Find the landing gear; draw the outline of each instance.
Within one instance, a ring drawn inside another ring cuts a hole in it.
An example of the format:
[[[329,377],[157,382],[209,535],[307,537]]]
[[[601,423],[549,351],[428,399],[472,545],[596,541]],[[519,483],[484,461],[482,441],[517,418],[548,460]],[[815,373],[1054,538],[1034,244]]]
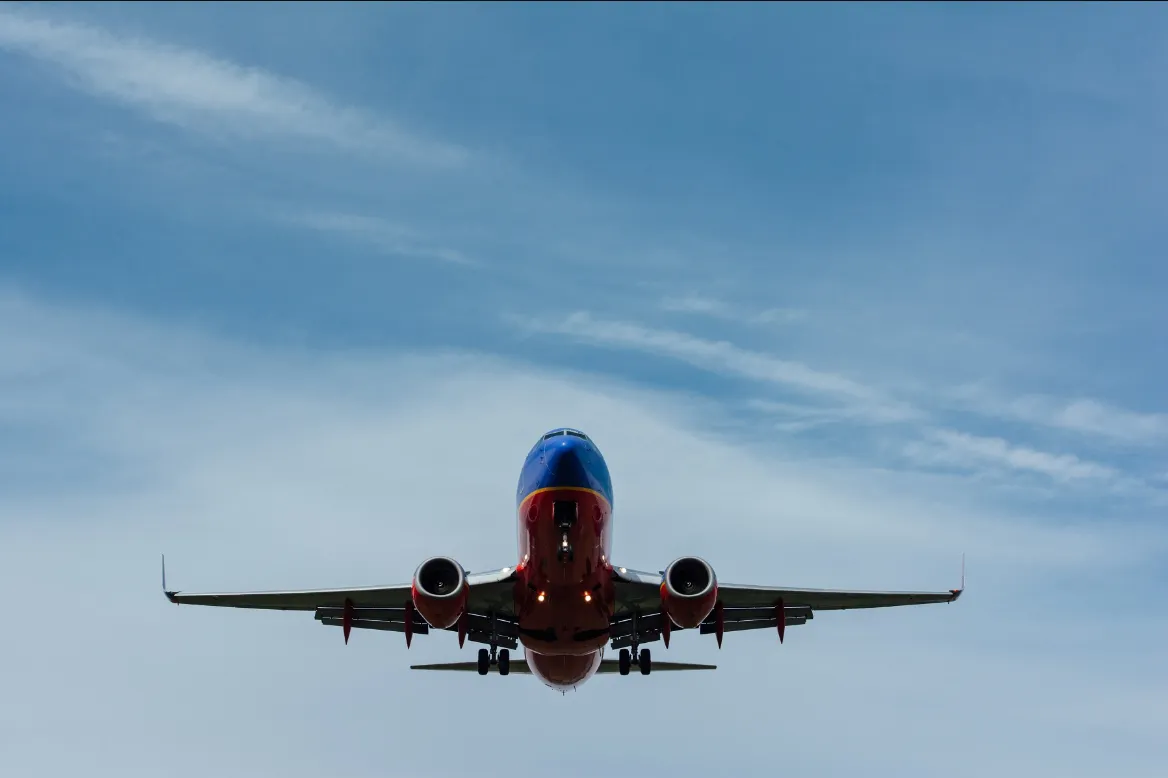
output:
[[[578,504],[574,501],[555,501],[553,505],[553,518],[556,528],[561,532],[561,542],[557,552],[557,558],[559,562],[564,563],[574,561],[574,551],[569,538],[569,532],[576,523],[578,515]]]
[[[479,675],[488,675],[491,666],[497,666],[500,675],[509,675],[510,663],[509,649],[499,650],[498,645],[497,618],[493,612],[490,617],[491,624],[490,647],[479,649],[477,660],[477,670]]]
[[[499,651],[497,662],[500,676],[505,676],[509,674],[509,652],[506,648]]]
[[[637,665],[642,675],[651,674],[652,664],[651,655],[649,649],[638,649],[638,614],[634,611],[631,618],[631,651],[622,647],[618,656],[618,671],[621,676],[629,675],[632,665]]]
[[[620,675],[625,676],[629,675],[631,670],[631,666],[635,665],[639,668],[641,675],[649,675],[651,672],[652,664],[651,655],[649,649],[641,649],[635,654],[626,649],[621,649],[618,656],[618,670]]]

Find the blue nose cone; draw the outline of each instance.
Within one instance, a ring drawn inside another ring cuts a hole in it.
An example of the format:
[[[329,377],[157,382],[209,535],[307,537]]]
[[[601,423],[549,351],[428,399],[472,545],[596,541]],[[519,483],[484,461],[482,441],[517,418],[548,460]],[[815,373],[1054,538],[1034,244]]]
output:
[[[581,432],[564,428],[545,434],[530,451],[521,472],[518,486],[517,499],[520,505],[533,493],[543,489],[559,488],[564,489],[587,489],[599,495],[612,507],[612,485],[606,462],[594,443]]]
[[[586,441],[572,436],[559,436],[544,442],[544,462],[546,470],[545,483],[547,487],[579,487],[592,488],[592,478],[589,471],[590,447]]]

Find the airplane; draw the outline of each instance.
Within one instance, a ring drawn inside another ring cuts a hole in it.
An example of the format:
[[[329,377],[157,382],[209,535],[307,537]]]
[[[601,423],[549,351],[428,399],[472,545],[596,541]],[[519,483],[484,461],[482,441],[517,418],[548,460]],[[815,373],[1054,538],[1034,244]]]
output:
[[[877,592],[733,585],[719,582],[710,563],[697,556],[679,557],[658,573],[640,572],[611,562],[613,487],[606,461],[592,439],[577,429],[557,428],[542,435],[527,455],[520,473],[517,492],[518,552],[516,565],[471,574],[450,556],[435,556],[422,561],[409,584],[355,588],[196,594],[167,590],[164,555],[161,585],[172,603],[256,609],[313,611],[320,624],[341,628],[346,645],[353,629],[403,633],[407,650],[414,636],[444,631],[457,633],[460,649],[467,640],[481,645],[476,662],[412,665],[410,669],[534,675],[546,685],[562,692],[579,686],[596,674],[629,675],[635,666],[641,675],[664,671],[714,670],[716,665],[654,661],[646,645],[660,640],[668,648],[672,632],[696,630],[702,635],[713,634],[720,649],[726,632],[774,628],[782,644],[786,627],[806,624],[819,611],[953,602],[964,592],[964,562],[961,588],[938,592]],[[509,653],[522,644],[525,658],[513,660]],[[602,658],[607,647],[619,653],[616,661]]]

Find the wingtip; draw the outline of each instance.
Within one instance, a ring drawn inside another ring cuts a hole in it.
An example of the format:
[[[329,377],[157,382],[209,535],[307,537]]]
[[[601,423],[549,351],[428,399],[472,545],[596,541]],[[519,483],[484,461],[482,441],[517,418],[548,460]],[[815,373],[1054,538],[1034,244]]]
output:
[[[161,571],[162,577],[162,589],[164,594],[170,602],[178,604],[176,600],[177,591],[168,590],[166,578],[165,555],[164,552],[161,556],[161,563],[162,567]]]

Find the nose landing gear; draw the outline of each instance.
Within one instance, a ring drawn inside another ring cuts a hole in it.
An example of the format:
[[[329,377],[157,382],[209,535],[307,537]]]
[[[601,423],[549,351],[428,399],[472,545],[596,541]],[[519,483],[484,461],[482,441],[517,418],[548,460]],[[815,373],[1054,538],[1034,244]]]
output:
[[[561,541],[557,553],[557,559],[562,563],[573,561],[574,553],[572,545],[569,539],[569,532],[575,526],[578,515],[578,504],[574,501],[554,501],[553,506],[553,520],[557,529],[561,535]]]

